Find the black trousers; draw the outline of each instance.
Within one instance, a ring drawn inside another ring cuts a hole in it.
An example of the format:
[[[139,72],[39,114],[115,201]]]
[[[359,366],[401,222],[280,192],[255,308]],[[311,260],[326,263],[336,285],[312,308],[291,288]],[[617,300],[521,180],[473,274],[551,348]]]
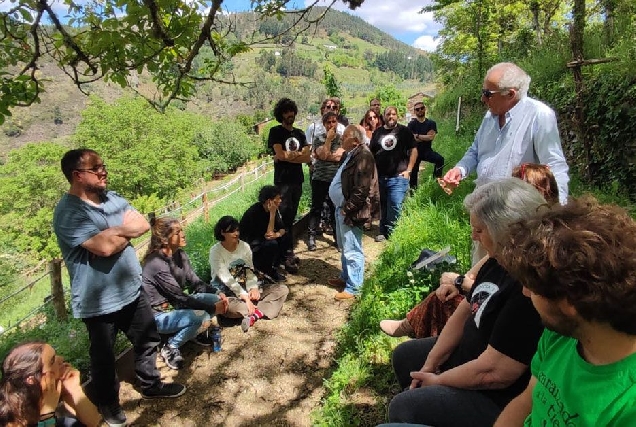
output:
[[[122,331],[132,343],[135,357],[135,371],[141,390],[146,390],[160,383],[160,375],[156,365],[157,347],[160,343],[160,337],[157,331],[155,320],[146,294],[142,289],[139,298],[118,311],[104,315],[82,319],[87,328],[90,342],[90,370],[92,381],[90,393],[91,400],[97,405],[108,405],[119,401],[119,381],[116,374],[114,348],[115,338],[118,331]]]
[[[432,150],[428,150],[420,153],[418,151],[418,157],[416,161],[410,176],[410,188],[417,188],[419,171],[420,165],[422,161],[425,161],[434,164],[433,176],[437,178],[438,177],[442,177],[444,164],[445,160],[443,156],[436,152]]]
[[[281,241],[284,238],[278,238],[280,239],[264,240],[256,246],[252,247],[253,255],[252,253],[254,268],[270,276],[274,273],[274,266],[279,266],[282,262],[283,254]]]
[[[328,195],[329,189],[331,182],[312,180],[311,185],[312,190],[311,207],[309,221],[309,234],[316,234],[320,222],[324,201],[326,200],[329,207],[329,220],[332,228],[335,228],[335,207]]]
[[[282,245],[282,251],[289,254],[289,253],[293,252],[293,241],[292,228],[297,212],[302,192],[302,183],[294,184],[276,183],[276,186],[281,190],[282,201],[279,207],[279,209],[286,231],[285,235],[279,243]]]

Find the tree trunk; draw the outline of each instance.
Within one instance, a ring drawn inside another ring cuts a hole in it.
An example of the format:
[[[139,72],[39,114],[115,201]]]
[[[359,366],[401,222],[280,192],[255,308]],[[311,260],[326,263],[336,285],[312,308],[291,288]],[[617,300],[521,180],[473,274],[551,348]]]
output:
[[[541,27],[539,21],[539,13],[540,9],[539,6],[538,1],[532,1],[530,4],[530,10],[532,15],[532,19],[533,25],[535,31],[537,43],[538,47],[542,45]]]
[[[575,112],[573,121],[575,134],[582,145],[584,149],[586,157],[586,178],[589,180],[593,173],[593,168],[592,147],[585,129],[584,92],[584,84],[582,72],[582,66],[580,63],[572,67],[573,76],[575,84],[576,98]],[[573,11],[573,21],[570,30],[570,39],[573,58],[573,61],[583,61],[583,45],[585,26],[585,17],[586,11],[585,0],[574,0]]]

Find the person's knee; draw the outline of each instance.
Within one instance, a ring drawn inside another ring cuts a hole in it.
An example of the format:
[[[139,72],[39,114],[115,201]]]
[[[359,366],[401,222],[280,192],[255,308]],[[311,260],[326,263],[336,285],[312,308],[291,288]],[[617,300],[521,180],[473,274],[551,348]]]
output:
[[[412,393],[411,391],[405,391],[395,396],[390,402],[388,410],[388,417],[390,422],[407,423],[418,422],[415,418],[414,410],[417,406],[411,397]]]

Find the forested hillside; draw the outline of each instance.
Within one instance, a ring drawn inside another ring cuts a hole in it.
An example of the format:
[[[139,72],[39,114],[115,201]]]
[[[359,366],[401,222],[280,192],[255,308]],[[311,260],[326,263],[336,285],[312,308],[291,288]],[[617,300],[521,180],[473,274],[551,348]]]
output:
[[[398,41],[357,17],[338,11],[314,8],[308,18],[314,20],[324,13],[323,19],[305,28],[296,38],[293,32],[285,30],[293,26],[293,16],[287,15],[280,20],[273,17],[265,19],[252,12],[236,14],[222,18],[232,22],[227,39],[251,41],[250,49],[219,65],[215,78],[219,81],[202,81],[195,84],[191,101],[174,100],[171,105],[179,109],[200,114],[211,119],[249,116],[257,120],[270,115],[271,106],[280,96],[288,96],[297,100],[302,113],[315,113],[326,92],[323,84],[324,68],[329,67],[342,86],[343,97],[348,104],[360,106],[355,112],[360,113],[367,98],[376,88],[388,85],[398,86],[408,93],[421,90],[423,84],[433,79],[432,63],[425,53]],[[38,71],[44,81],[45,92],[41,96],[42,102],[27,108],[13,108],[11,115],[1,127],[0,140],[0,154],[6,155],[8,150],[28,142],[62,140],[72,134],[88,99],[53,62],[45,61]],[[82,90],[110,102],[127,93],[137,93],[151,99],[156,96],[157,87],[149,74],[144,72],[127,79],[131,89],[123,89],[113,82],[99,80],[82,86]],[[203,73],[207,64],[219,60],[210,45],[204,45],[193,62],[193,74]]]

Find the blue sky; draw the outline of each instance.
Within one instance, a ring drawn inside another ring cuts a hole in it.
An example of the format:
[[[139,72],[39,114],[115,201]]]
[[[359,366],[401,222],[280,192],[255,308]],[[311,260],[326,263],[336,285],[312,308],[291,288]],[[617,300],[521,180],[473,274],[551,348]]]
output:
[[[405,43],[424,50],[433,51],[437,45],[435,38],[441,26],[433,20],[432,13],[419,14],[420,9],[431,2],[428,0],[415,1],[410,0],[365,0],[362,6],[353,11],[349,10],[341,1],[335,2],[334,8],[358,16],[366,21]],[[223,8],[231,12],[251,10],[251,0],[229,0],[223,2]],[[288,4],[288,8],[299,8],[311,4],[314,0],[293,0]],[[326,6],[329,2],[323,0],[321,4]]]

